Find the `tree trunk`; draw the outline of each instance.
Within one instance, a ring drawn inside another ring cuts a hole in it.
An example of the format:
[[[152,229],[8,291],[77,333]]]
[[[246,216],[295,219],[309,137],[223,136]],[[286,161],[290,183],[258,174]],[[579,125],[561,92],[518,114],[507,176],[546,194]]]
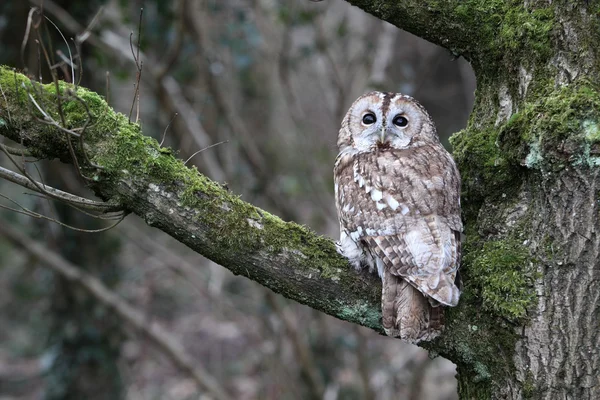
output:
[[[599,367],[600,271],[598,260],[598,169],[600,165],[600,41],[600,1],[531,1],[427,0],[351,0],[369,12],[470,60],[478,80],[476,103],[467,128],[453,136],[454,153],[463,177],[462,199],[466,229],[465,257],[463,265],[465,292],[458,307],[448,310],[445,334],[425,347],[458,363],[460,397],[479,399],[491,398],[600,399]],[[96,95],[81,88],[69,93],[66,85],[32,86],[20,75],[0,67],[0,133],[30,148],[35,155],[72,162],[74,153],[96,194],[137,214],[205,256],[288,297],[343,319],[381,331],[379,304],[380,283],[372,277],[356,275],[336,253],[330,240],[318,237],[305,228],[281,220],[240,200],[231,193],[175,160],[172,153],[140,134],[140,128],[112,110]],[[82,127],[89,115],[82,105],[83,101],[96,121],[87,127],[83,141],[90,160],[102,166],[100,170],[87,163],[78,143],[70,153],[64,130]],[[70,124],[59,129],[45,120],[33,104],[33,97],[56,122],[61,117]],[[62,116],[57,110],[56,90],[62,92]]]
[[[600,399],[600,281],[599,244],[600,90],[600,1],[423,1],[350,1],[375,15],[469,59],[478,78],[475,105],[467,128],[453,136],[454,153],[463,178],[462,201],[467,232],[464,266],[466,293],[453,316],[469,321],[471,327],[453,340],[446,336],[441,341],[454,341],[456,347],[455,362],[459,359],[459,385],[462,398]]]

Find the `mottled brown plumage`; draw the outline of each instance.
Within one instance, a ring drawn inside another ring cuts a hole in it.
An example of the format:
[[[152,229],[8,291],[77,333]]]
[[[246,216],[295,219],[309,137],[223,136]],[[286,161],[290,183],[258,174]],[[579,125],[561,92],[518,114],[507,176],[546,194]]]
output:
[[[334,169],[337,208],[340,221],[341,237],[338,248],[358,268],[369,266],[372,271],[377,270],[383,282],[382,305],[384,329],[389,336],[398,336],[410,342],[433,339],[443,327],[443,313],[440,305],[455,306],[459,298],[460,233],[462,229],[460,214],[460,177],[452,158],[439,142],[434,125],[424,108],[410,97],[398,94],[373,92],[361,97],[353,104],[343,121],[338,140],[340,151]]]

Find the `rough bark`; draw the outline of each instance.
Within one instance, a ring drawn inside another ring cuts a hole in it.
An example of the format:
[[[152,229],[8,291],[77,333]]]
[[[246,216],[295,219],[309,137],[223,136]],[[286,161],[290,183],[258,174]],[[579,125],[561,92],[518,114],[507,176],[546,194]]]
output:
[[[466,289],[459,306],[447,311],[447,329],[442,337],[426,346],[458,364],[460,389],[461,398],[560,398],[573,399],[600,398],[599,366],[600,268],[598,261],[598,175],[600,144],[600,1],[503,1],[459,0],[443,1],[350,0],[371,13],[470,60],[477,76],[478,86],[475,106],[468,127],[454,136],[453,143],[464,185],[462,197],[467,235],[463,270]],[[380,284],[372,277],[356,275],[335,252],[331,241],[317,236],[304,227],[285,222],[246,203],[175,159],[171,152],[140,134],[140,128],[111,111],[96,94],[79,89],[76,95],[87,103],[97,120],[85,134],[86,149],[92,160],[104,168],[98,170],[83,164],[83,172],[92,178],[90,185],[100,197],[123,206],[209,258],[284,295],[331,315],[381,331],[379,302]],[[23,89],[32,85],[23,77],[3,68],[0,79],[6,97],[0,97],[0,133],[26,145],[39,156],[72,162],[64,137],[56,128],[38,122]],[[87,116],[80,102],[72,99],[64,103],[69,123],[80,127]],[[58,118],[52,86],[34,90],[39,101]]]

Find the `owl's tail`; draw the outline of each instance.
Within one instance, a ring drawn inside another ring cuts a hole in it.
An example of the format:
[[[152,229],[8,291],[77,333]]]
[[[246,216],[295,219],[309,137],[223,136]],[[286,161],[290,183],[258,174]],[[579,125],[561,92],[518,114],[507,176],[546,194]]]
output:
[[[388,336],[398,337],[411,343],[417,343],[421,341],[431,340],[439,335],[442,331],[444,322],[443,315],[443,310],[441,306],[434,307],[424,295],[399,276],[393,275],[386,267],[382,279],[382,303],[383,325],[385,332]]]

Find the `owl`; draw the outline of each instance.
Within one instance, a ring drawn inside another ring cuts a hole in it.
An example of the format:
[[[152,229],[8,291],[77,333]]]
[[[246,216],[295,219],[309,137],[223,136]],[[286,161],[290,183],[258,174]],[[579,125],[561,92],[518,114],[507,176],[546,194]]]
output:
[[[382,281],[382,304],[383,326],[386,334],[413,343],[434,339],[443,329],[443,306],[454,306],[458,303],[461,287],[458,271],[461,257],[461,241],[460,176],[453,159],[440,143],[433,121],[425,109],[412,97],[396,93],[371,92],[360,97],[354,102],[343,119],[337,142],[339,150],[334,169],[335,195],[341,233],[337,248],[357,269],[368,268],[372,272],[377,272]]]

